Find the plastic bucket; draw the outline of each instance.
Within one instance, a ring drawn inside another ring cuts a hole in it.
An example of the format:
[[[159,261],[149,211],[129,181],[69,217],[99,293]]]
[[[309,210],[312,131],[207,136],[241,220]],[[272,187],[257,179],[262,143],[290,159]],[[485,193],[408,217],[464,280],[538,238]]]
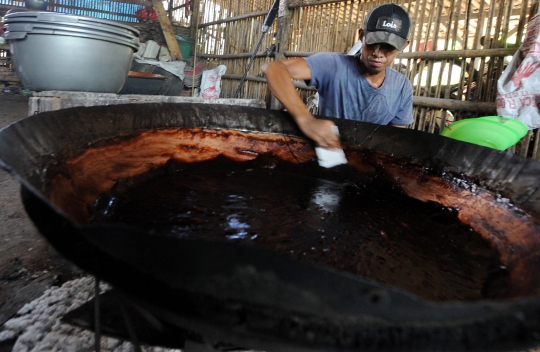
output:
[[[184,37],[176,35],[175,37],[176,37],[182,57],[185,59],[190,57],[194,46],[195,41],[192,38]]]

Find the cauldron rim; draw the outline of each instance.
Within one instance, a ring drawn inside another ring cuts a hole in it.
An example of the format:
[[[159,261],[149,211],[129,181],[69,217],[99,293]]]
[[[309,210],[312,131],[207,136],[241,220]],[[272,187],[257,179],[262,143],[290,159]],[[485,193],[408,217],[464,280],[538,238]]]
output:
[[[38,114],[0,130],[0,161],[3,167],[21,183],[27,210],[43,234],[60,248],[68,235],[79,234],[73,237],[74,245],[98,239],[102,227],[82,226],[74,223],[59,210],[49,204],[47,198],[42,194],[40,184],[44,179],[46,171],[43,166],[59,155],[74,156],[91,141],[79,139],[75,136],[61,137],[54,141],[44,139],[47,135],[33,135],[15,155],[7,151],[14,141],[20,141],[20,136],[28,136],[28,129],[42,127],[47,131],[58,131],[58,137],[69,131],[70,122],[76,121],[82,130],[92,124],[90,117],[112,122],[103,124],[109,128],[113,123],[127,135],[145,128],[157,128],[160,124],[174,127],[178,115],[186,114],[185,109],[197,115],[195,119],[186,118],[188,127],[223,128],[227,127],[242,130],[252,130],[296,136],[302,135],[285,113],[254,108],[240,107],[229,107],[228,113],[233,112],[237,114],[232,123],[223,111],[223,106],[188,104],[131,104],[123,106],[117,106],[67,109],[62,111]],[[412,163],[456,173],[463,172],[465,176],[475,178],[491,174],[489,170],[476,166],[474,160],[488,160],[490,164],[517,166],[526,175],[522,179],[505,166],[498,168],[509,172],[495,182],[484,183],[497,191],[516,195],[511,200],[537,215],[538,204],[527,207],[538,196],[536,191],[531,194],[530,189],[532,175],[540,169],[538,163],[516,156],[420,132],[348,121],[334,120],[340,129],[343,142],[386,153],[389,149],[400,153],[402,157],[408,157]],[[489,321],[506,322],[510,332],[518,326],[519,333],[529,335],[529,344],[537,332],[532,325],[523,326],[524,315],[533,322],[538,320],[540,301],[537,297],[501,301],[485,300],[474,302],[434,303],[416,299],[407,294],[376,283],[376,289],[384,291],[388,290],[396,294],[397,299],[414,302],[428,311],[434,311],[451,307],[453,311],[466,312],[475,308],[484,310],[486,315],[474,317],[468,320],[462,317],[450,324],[453,332],[461,331],[464,326],[472,327],[485,317]],[[161,114],[158,121],[144,120],[144,112],[158,110]],[[49,216],[58,218],[51,228],[51,221],[43,218],[43,206],[38,205],[44,203]],[[128,117],[124,121],[114,120],[113,115],[127,111]],[[51,156],[47,151],[56,142],[63,146]],[[403,147],[406,140],[413,137],[419,139],[408,149]],[[471,151],[472,157],[465,161],[459,156],[465,151]],[[112,239],[122,243],[123,234],[120,230]],[[107,279],[107,272],[103,270],[94,273]],[[504,334],[490,342],[497,346]],[[158,272],[149,276],[153,280],[159,277]],[[25,170],[31,163],[40,166]],[[100,135],[93,130],[87,134]],[[468,167],[463,170],[458,169],[463,165]],[[134,287],[125,285],[127,291]],[[321,270],[310,266],[309,270]],[[437,341],[429,340],[430,346]],[[512,185],[518,180],[518,186]],[[262,110],[265,118],[261,118]],[[378,327],[384,329],[384,324]]]

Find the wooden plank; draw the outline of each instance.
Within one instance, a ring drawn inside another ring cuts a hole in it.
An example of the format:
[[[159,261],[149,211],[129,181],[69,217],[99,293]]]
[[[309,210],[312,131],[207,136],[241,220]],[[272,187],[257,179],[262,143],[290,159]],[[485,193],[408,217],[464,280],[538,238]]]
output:
[[[170,53],[172,57],[179,60],[183,60],[175,34],[174,30],[170,22],[166,12],[161,1],[159,0],[152,0],[153,5],[158,15],[158,18]]]
[[[227,98],[207,99],[195,97],[172,96],[150,95],[130,95],[107,93],[79,92],[60,91],[44,91],[40,92],[33,92],[30,101],[29,112],[32,114],[40,112],[51,111],[73,107],[84,107],[139,103],[188,103],[211,104],[219,104],[243,106],[262,108],[266,107],[265,101],[258,99],[237,99]]]

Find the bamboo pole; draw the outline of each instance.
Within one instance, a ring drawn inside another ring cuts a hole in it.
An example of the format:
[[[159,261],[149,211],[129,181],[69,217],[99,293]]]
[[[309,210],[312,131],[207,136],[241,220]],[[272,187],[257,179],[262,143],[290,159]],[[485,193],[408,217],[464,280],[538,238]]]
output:
[[[495,103],[487,102],[477,102],[435,98],[413,96],[413,104],[418,106],[422,106],[435,108],[440,109],[455,110],[488,114],[492,115],[496,113],[496,107]]]
[[[462,0],[458,0],[456,8],[457,15],[453,24],[452,38],[452,42],[454,49],[459,42],[464,51],[466,48],[463,44],[464,39],[463,36],[460,36],[460,24],[461,18]],[[461,59],[459,63],[460,69],[460,76],[459,83],[457,91],[457,99],[463,99],[463,95],[465,78],[465,60]],[[457,116],[457,119],[460,119],[460,116]],[[454,61],[452,64],[456,63]],[[453,65],[450,67],[453,68]]]
[[[310,39],[309,46],[308,48],[312,50],[319,51],[318,45],[320,41],[320,33],[321,32],[317,31],[313,34],[314,33],[307,33]],[[318,21],[317,27],[320,31],[323,27],[323,21],[324,5],[323,5],[316,8],[310,8],[306,10],[309,12],[313,12],[317,11],[317,15],[315,17]]]
[[[300,34],[297,27],[296,28],[296,23],[298,23],[298,19],[302,17],[304,10],[303,8],[299,8],[298,10],[294,11],[289,10],[290,22],[290,27],[288,31],[290,35],[289,34],[291,44],[287,47],[282,49],[280,52],[284,59],[283,53],[288,50],[293,50],[297,51],[302,49],[300,45],[301,32]],[[289,46],[294,42],[296,46],[293,48]],[[291,39],[295,37],[295,40]],[[279,41],[278,44],[279,46]]]
[[[245,22],[237,22],[233,28],[234,33],[231,37],[227,47],[228,48],[227,55],[231,55],[231,52],[243,52],[245,48],[244,42],[246,37],[242,38],[242,34],[246,32],[244,28],[246,24]],[[248,55],[249,58],[249,53],[245,53]],[[233,59],[230,56],[229,59]]]
[[[518,25],[517,28],[516,39],[517,37],[516,44],[518,46],[520,46],[522,42],[522,37],[524,36],[525,26],[527,22],[528,19],[527,14],[528,4],[528,0],[522,0],[522,5],[521,12]]]
[[[298,39],[298,43],[301,48],[313,50],[310,41],[314,39],[314,35],[309,35],[311,34],[310,29],[317,26],[316,21],[320,21],[320,15],[321,7],[310,7],[308,8],[302,8],[303,15],[296,24],[297,30],[303,36]],[[303,26],[300,24],[306,24]]]
[[[478,70],[476,72],[476,90],[472,100],[481,101],[483,95],[484,89],[484,73],[485,69],[484,65],[485,61],[484,57],[479,58],[471,60],[472,64],[471,63],[472,68],[476,70],[476,66],[478,66]],[[479,17],[477,21],[476,31],[474,36],[473,49],[478,49],[481,44],[481,37],[484,32],[485,1],[481,1],[479,11]],[[478,65],[475,64],[478,63]]]
[[[321,39],[318,43],[318,47],[317,51],[321,52],[326,51],[332,51],[329,48],[331,44],[332,34],[332,15],[335,3],[324,5],[325,9],[324,13],[325,13],[323,24],[324,24],[324,30],[321,34]]]
[[[443,0],[437,0],[437,6],[434,23],[433,29],[432,42],[432,46],[431,51],[437,51],[438,38],[439,36],[440,19],[443,7]],[[442,80],[444,73],[444,62],[441,66],[437,80],[435,93],[434,97],[440,97],[442,88]],[[434,133],[436,126],[436,111],[433,111],[430,125],[428,131]],[[444,126],[446,121],[446,111],[443,111],[441,118],[441,126]],[[448,81],[447,85],[450,85],[450,81]],[[439,129],[442,131],[442,128]]]
[[[291,18],[291,14],[288,8],[288,0],[281,0],[280,7],[278,13],[278,29],[276,39],[276,43],[275,60],[285,59],[285,56],[283,54],[284,50],[289,49],[290,42],[290,38],[289,31],[292,19]],[[281,109],[281,104],[271,93],[268,88],[267,91],[264,95],[268,106],[272,109]]]
[[[456,5],[456,0],[452,0],[449,8],[448,20],[446,28],[446,35],[445,39],[444,50],[457,50],[454,46],[454,42],[455,40],[452,34],[452,29],[457,21],[459,21],[459,13],[457,17],[456,16],[455,11],[451,11]],[[448,80],[452,76],[452,72],[454,65],[454,58],[449,58],[449,60],[443,62],[448,64]],[[451,92],[451,87],[449,84],[445,93],[445,99],[449,99]]]
[[[336,26],[337,30],[337,41],[339,41],[337,44],[337,49],[342,52],[346,52],[353,43],[349,41],[349,34],[347,17],[350,11],[350,7],[348,1],[340,5],[339,18],[339,23],[340,27]]]
[[[535,137],[534,139],[533,150],[532,148],[531,158],[538,160],[540,160],[539,148],[540,142],[539,133],[540,135],[540,130],[538,129],[537,129],[533,132]]]
[[[348,37],[347,35],[348,40],[347,42],[350,46],[346,48],[347,52],[360,38],[357,37],[357,32],[358,26],[353,25],[353,18],[355,6],[354,0],[351,0],[349,7],[350,9],[349,13],[348,26]]]
[[[500,0],[497,4],[496,8],[498,9],[498,13],[496,17],[495,34],[494,41],[491,43],[493,47],[498,48],[501,46],[501,40],[499,37],[499,33],[501,33],[501,28],[503,23],[504,5],[504,0]],[[503,64],[503,60],[491,60],[488,71],[488,77],[498,79],[498,77],[502,72]],[[492,79],[488,81],[488,88],[489,90],[492,86],[496,87],[496,83]],[[500,72],[497,77],[494,77],[495,72]]]
[[[473,85],[474,81],[473,80],[475,76],[474,71],[474,60],[464,59],[465,64],[463,68],[467,74],[467,80],[466,84],[467,90],[465,94],[465,100],[471,100],[471,95],[473,91]],[[463,36],[464,40],[464,49],[466,50],[470,48],[469,42],[470,14],[471,10],[472,2],[471,0],[467,0],[466,6],[465,19],[465,23],[463,31],[464,32]],[[470,61],[470,63],[467,68],[467,63]]]
[[[451,39],[450,34],[450,30],[449,22],[445,22],[449,25],[446,25],[446,33],[444,39],[443,50],[445,51],[449,49]],[[447,78],[448,82],[451,82],[452,73],[452,69],[454,61],[447,58],[442,60],[442,64],[444,65],[448,65],[449,69],[448,71]],[[448,84],[445,90],[444,97],[445,99],[449,99],[451,94],[451,84]],[[451,0],[451,2],[449,5],[450,8],[453,8],[455,0]],[[452,16],[453,12],[452,13],[451,11],[450,16]]]
[[[420,52],[400,53],[397,57],[398,59],[421,60],[432,60],[455,59],[483,57],[499,57],[512,56],[517,50],[517,48],[500,48],[502,49],[470,50],[440,51],[428,52]],[[248,58],[252,55],[249,53],[240,53],[238,54],[225,54],[221,55],[207,54],[200,54],[201,57],[212,59],[220,59],[218,58],[231,59]],[[312,52],[290,51],[283,51],[282,53],[283,57],[305,57],[310,56],[316,53],[316,51]],[[260,51],[255,55],[258,57],[266,56],[265,51]]]
[[[341,8],[341,4],[343,3],[337,3],[332,5],[332,17],[330,22],[331,36],[330,35],[329,50],[326,51],[337,51],[338,41],[342,38],[339,38],[339,27]]]
[[[471,50],[436,51],[432,52],[402,52],[397,55],[397,59],[411,59],[418,60],[416,59],[429,60],[455,59],[481,57],[498,57],[511,56],[516,52],[517,48],[501,48],[499,49]],[[305,57],[313,54],[316,52],[289,51],[285,51],[284,55],[288,57]]]
[[[410,36],[411,40],[415,46],[411,47],[412,51],[416,52],[420,51],[420,42],[419,38],[421,37],[422,29],[422,21],[423,15],[420,1],[416,1],[415,6],[412,10],[414,17],[413,22],[414,24],[412,32]],[[411,65],[410,77],[412,78],[418,76],[420,81],[422,78],[422,69],[425,63],[421,61],[419,66],[417,62],[411,62],[412,66]],[[414,90],[414,94],[419,95],[419,86]]]
[[[527,156],[528,152],[529,146],[533,133],[532,131],[528,131],[527,135],[523,138],[521,139],[519,155],[525,157]]]
[[[339,20],[338,14],[339,12],[339,3],[328,4],[328,13],[327,30],[328,36],[326,36],[326,41],[325,46],[323,50],[327,52],[332,52],[336,51],[337,29],[337,24]]]
[[[430,30],[433,19],[434,12],[429,10],[429,15],[427,21],[427,23],[422,26],[425,27],[425,32],[420,31],[420,36],[424,35],[423,36],[422,41],[424,44],[424,51],[429,51],[428,47],[430,35]],[[427,71],[425,72],[426,76],[426,85],[423,91],[423,96],[430,96],[431,90],[431,84],[433,72],[433,67],[434,61],[427,61]],[[425,123],[426,111],[427,110],[423,109],[421,115],[423,121],[425,122],[421,124],[423,130],[425,130]],[[425,13],[427,6],[427,1],[424,1],[422,7],[422,12]],[[422,61],[423,64],[426,61]],[[419,83],[419,89],[421,86]]]
[[[486,25],[487,30],[486,35],[484,42],[484,48],[491,48],[495,46],[497,49],[496,41],[497,43],[497,37],[494,37],[495,40],[492,40],[492,33],[491,33],[493,25],[493,21],[496,10],[497,4],[497,0],[491,0],[489,13],[488,13]],[[486,92],[490,92],[493,85],[492,79],[494,74],[495,62],[495,58],[492,58],[488,63],[487,68],[486,75],[488,79],[487,80],[485,88]]]

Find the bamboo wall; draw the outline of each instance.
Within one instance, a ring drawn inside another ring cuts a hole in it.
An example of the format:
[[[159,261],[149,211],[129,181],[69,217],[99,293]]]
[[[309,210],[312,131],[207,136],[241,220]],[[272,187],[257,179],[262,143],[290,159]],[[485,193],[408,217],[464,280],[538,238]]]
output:
[[[471,117],[495,115],[496,84],[498,78],[521,43],[530,14],[536,12],[539,0],[431,0],[415,1],[395,0],[409,12],[413,23],[409,47],[399,54],[393,67],[408,76],[414,86],[414,123],[411,128],[436,133],[453,121]],[[262,26],[268,11],[272,6],[273,0],[250,1],[244,0],[201,0],[200,6],[201,12],[193,19],[192,26],[196,26],[197,54],[199,60],[204,60],[209,68],[222,64],[227,66],[227,73],[222,79],[222,97],[235,97],[241,80],[250,62],[252,63],[238,96],[244,98],[266,99],[269,107],[279,108],[271,99],[261,68],[267,61],[282,58],[304,56],[323,51],[346,53],[357,41],[357,33],[367,12],[376,5],[388,2],[379,0],[364,2],[352,0],[282,1],[278,17],[268,33],[262,34]],[[536,129],[520,142],[514,151],[525,156],[540,159]],[[307,103],[315,91],[298,82],[299,93]]]
[[[428,0],[416,1],[394,0],[409,11],[413,24],[409,47],[399,54],[393,67],[408,76],[414,86],[414,123],[410,128],[437,133],[454,120],[495,114],[496,81],[521,43],[529,17],[537,11],[539,0]],[[171,20],[176,24],[191,27],[191,37],[196,38],[195,59],[204,61],[208,69],[223,63],[227,68],[227,74],[223,76],[221,97],[234,97],[264,99],[270,108],[279,108],[279,103],[271,98],[261,67],[270,60],[307,56],[318,51],[346,52],[358,41],[357,33],[367,12],[372,8],[389,0],[360,1],[356,0],[281,0],[279,14],[268,33],[262,33],[263,23],[275,0],[166,0],[165,7]],[[97,0],[49,0],[56,11],[84,10],[105,11],[93,14],[97,17],[113,15],[134,17],[134,12],[149,1],[129,0],[129,4],[117,3],[120,9],[99,7]],[[515,153],[540,160],[538,131],[534,130],[515,147]],[[297,81],[298,92],[307,103],[316,92]],[[0,0],[2,2],[21,2],[18,0]]]
[[[85,16],[128,23],[137,22],[134,13],[143,6],[135,3],[116,1],[88,0],[47,0],[48,5],[46,10],[55,12],[66,13],[81,16]],[[26,9],[24,0],[0,0],[0,8],[11,9]],[[3,14],[0,10],[0,21]]]

